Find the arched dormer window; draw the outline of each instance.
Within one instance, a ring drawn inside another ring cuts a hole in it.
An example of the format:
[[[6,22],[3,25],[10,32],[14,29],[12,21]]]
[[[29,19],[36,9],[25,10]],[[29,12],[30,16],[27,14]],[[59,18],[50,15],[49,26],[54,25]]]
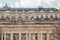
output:
[[[10,17],[8,16],[6,16],[6,20],[10,20]]]
[[[22,20],[22,16],[20,16],[22,15],[18,16],[18,20]]]
[[[50,17],[51,20],[55,19],[53,14],[51,14]]]
[[[53,15],[51,15],[50,18],[53,19]]]
[[[48,18],[48,14],[45,15],[45,20],[46,20],[50,19]]]
[[[55,16],[55,20],[58,20],[58,18],[59,17]]]
[[[16,20],[16,16],[13,14],[11,14],[11,21],[15,21]]]
[[[25,21],[26,19],[27,21],[31,19],[30,18],[27,14],[25,17]]]
[[[40,20],[40,15],[39,14],[35,14],[34,17],[35,20]]]
[[[0,20],[5,20],[5,15],[3,14],[1,14],[1,16]]]
[[[60,21],[60,14],[58,14],[58,18]]]

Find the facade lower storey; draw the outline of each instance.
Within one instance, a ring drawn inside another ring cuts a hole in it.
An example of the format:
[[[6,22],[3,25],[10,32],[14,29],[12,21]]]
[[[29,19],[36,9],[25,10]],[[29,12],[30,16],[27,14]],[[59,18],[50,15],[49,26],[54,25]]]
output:
[[[8,28],[10,27],[4,28],[5,27],[1,28],[1,34],[0,32],[1,37],[0,35],[0,40],[53,40],[52,32],[51,28]]]

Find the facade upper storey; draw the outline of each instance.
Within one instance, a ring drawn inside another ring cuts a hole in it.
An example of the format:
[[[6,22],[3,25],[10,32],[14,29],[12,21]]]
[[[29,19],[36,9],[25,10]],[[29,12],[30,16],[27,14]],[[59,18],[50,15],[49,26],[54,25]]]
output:
[[[54,8],[42,8],[44,7],[38,8],[12,8],[7,6],[7,3],[4,7],[0,8],[0,20],[5,20],[10,21],[8,20],[13,21],[23,21],[21,20],[26,21],[39,20],[60,20],[60,13],[58,9]]]

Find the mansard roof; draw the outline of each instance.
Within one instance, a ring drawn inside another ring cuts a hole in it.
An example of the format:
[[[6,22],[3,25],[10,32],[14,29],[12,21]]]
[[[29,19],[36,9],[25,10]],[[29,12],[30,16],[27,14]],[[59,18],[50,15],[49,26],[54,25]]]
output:
[[[0,11],[8,11],[6,10],[11,11],[60,11],[58,9],[54,8],[42,8],[44,7],[40,8],[14,8],[8,7],[7,3],[4,7],[0,8]]]

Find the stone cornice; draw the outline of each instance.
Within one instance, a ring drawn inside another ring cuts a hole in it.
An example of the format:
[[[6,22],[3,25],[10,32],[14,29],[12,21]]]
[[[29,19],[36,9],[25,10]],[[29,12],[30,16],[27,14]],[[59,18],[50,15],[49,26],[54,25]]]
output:
[[[56,27],[60,26],[60,25],[0,25],[1,28],[53,28],[54,26],[58,26]]]

